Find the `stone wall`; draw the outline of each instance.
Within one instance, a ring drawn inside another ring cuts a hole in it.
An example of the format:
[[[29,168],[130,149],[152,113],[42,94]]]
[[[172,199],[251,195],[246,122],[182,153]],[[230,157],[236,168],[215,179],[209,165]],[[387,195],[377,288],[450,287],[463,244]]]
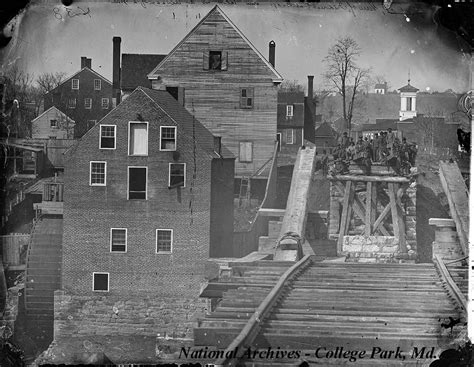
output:
[[[199,298],[179,298],[163,297],[157,294],[150,294],[145,297],[131,297],[127,298],[122,295],[118,296],[95,296],[77,295],[60,290],[55,292],[55,302],[54,340],[58,340],[89,335],[146,336],[177,338],[193,338],[193,328],[196,324],[198,317],[202,317],[207,309],[207,300]]]

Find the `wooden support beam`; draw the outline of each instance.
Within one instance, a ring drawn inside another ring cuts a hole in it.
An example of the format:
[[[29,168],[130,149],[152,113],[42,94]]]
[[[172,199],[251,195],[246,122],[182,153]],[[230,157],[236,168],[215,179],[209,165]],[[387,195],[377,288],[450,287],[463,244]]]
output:
[[[354,184],[350,186],[349,201],[347,215],[346,227],[344,233],[347,234],[349,230],[350,226],[350,224],[355,205],[354,206],[355,198],[355,186]]]
[[[395,197],[395,193],[394,184],[389,182],[388,187],[388,193],[390,200],[390,206],[392,218],[393,228],[395,237],[399,237],[399,226],[398,219],[397,206]]]
[[[365,234],[366,236],[370,236],[372,232],[371,228],[372,224],[372,220],[371,222],[372,216],[372,187],[373,183],[369,181],[368,183],[367,181],[366,200],[365,221]]]
[[[401,204],[396,202],[400,200],[397,197],[398,185],[394,183],[388,183],[388,192],[390,199],[390,205],[391,209],[393,226],[395,235],[399,240],[399,246],[400,252],[407,252],[406,244],[405,225],[403,214],[400,208]]]
[[[377,215],[377,186],[378,184],[373,182],[371,194],[372,196],[371,200],[372,206],[371,216],[370,220],[372,224],[372,227],[376,219]],[[372,231],[373,233],[373,228]]]
[[[345,181],[371,182],[377,182],[400,183],[406,183],[410,182],[409,178],[398,176],[385,177],[377,176],[353,175],[336,175],[330,177],[330,180]]]
[[[390,211],[390,204],[391,203],[387,204],[377,219],[374,223],[373,228],[373,232],[375,232],[382,223],[382,222],[386,216]],[[380,227],[383,228],[383,225]],[[386,235],[388,235],[387,233]]]
[[[343,205],[340,224],[339,231],[339,235],[337,245],[337,252],[340,253],[342,252],[342,246],[343,238],[345,234],[346,227],[348,219],[348,215],[350,199],[350,194],[352,185],[352,181],[347,181],[345,186],[345,190],[343,200]]]

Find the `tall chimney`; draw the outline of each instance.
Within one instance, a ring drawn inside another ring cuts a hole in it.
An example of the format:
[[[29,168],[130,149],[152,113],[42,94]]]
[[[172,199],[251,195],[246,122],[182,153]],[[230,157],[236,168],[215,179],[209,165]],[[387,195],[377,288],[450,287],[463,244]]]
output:
[[[87,57],[81,57],[81,68],[82,70],[85,66],[86,68],[87,61]]]
[[[275,49],[276,45],[274,41],[273,40],[269,42],[269,61],[272,66],[275,67]]]
[[[308,99],[309,97],[311,102],[312,101],[313,95],[313,84],[314,76],[312,75],[308,75]]]
[[[113,99],[114,97],[117,105],[120,103],[121,96],[120,75],[121,74],[120,69],[121,47],[121,37],[113,37],[113,76],[112,80],[113,84]]]
[[[91,60],[92,62],[91,58],[86,58],[85,66],[89,68],[90,69],[92,69],[91,64]]]

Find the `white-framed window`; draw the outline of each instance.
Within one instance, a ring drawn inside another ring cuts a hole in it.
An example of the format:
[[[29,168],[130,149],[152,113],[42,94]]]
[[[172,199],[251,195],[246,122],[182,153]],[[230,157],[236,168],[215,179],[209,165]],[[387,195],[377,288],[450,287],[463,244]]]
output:
[[[111,228],[110,233],[110,252],[123,252],[121,253],[127,252],[127,229],[125,228]]]
[[[289,117],[293,117],[293,105],[287,105],[286,108],[286,116]]]
[[[58,122],[57,119],[51,119],[50,122],[50,127],[53,128],[59,128]]]
[[[100,149],[116,149],[116,126],[114,125],[100,125]]]
[[[79,79],[72,79],[72,90],[79,90]]]
[[[101,80],[99,79],[94,79],[94,90],[101,90]]]
[[[186,164],[184,163],[169,163],[169,176],[168,187],[171,188],[181,187],[185,187],[186,179]]]
[[[85,98],[84,101],[84,108],[87,109],[91,109],[92,107],[92,98]]]
[[[147,200],[147,166],[128,166],[128,181],[127,189],[128,195],[128,200],[142,199]]]
[[[76,108],[76,98],[72,98],[68,99],[68,108],[72,109]]]
[[[92,287],[93,291],[102,292],[108,292],[109,290],[109,273],[107,272],[93,272]]]
[[[90,164],[90,186],[106,186],[106,162],[104,161],[91,161]]]
[[[129,121],[129,155],[137,155],[144,156],[148,155],[148,122],[134,121]]]
[[[251,109],[253,108],[254,100],[254,88],[249,87],[247,88],[241,88],[240,93],[240,107],[243,108],[247,109]]]
[[[173,230],[171,229],[157,229],[156,232],[156,252],[157,254],[164,253],[172,253],[173,243]]]
[[[406,110],[408,111],[412,111],[413,106],[412,99],[413,101],[412,97],[408,97],[406,98],[407,102],[407,106]]]
[[[163,151],[176,151],[177,143],[177,128],[173,126],[160,126],[160,150]]]
[[[286,129],[286,144],[294,144],[294,133],[293,129]]]
[[[102,97],[101,102],[102,109],[108,109],[109,107],[109,98],[103,98]]]
[[[239,161],[245,163],[249,163],[253,161],[253,142],[243,141],[245,142],[239,142]]]

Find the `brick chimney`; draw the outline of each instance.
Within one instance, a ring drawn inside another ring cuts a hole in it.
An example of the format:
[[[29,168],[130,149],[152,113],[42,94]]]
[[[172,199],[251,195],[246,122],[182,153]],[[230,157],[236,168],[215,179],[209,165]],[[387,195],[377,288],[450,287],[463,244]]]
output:
[[[308,75],[308,96],[312,101],[313,95],[313,84],[314,76],[312,75]]]
[[[275,67],[275,52],[276,44],[273,40],[269,42],[269,61],[272,66]]]
[[[113,76],[112,80],[113,84],[113,99],[115,99],[115,104],[118,105],[121,99],[121,89],[120,82],[121,72],[120,68],[121,50],[121,37],[113,37]]]
[[[82,70],[85,66],[86,68],[87,61],[87,57],[81,57],[81,68]]]

